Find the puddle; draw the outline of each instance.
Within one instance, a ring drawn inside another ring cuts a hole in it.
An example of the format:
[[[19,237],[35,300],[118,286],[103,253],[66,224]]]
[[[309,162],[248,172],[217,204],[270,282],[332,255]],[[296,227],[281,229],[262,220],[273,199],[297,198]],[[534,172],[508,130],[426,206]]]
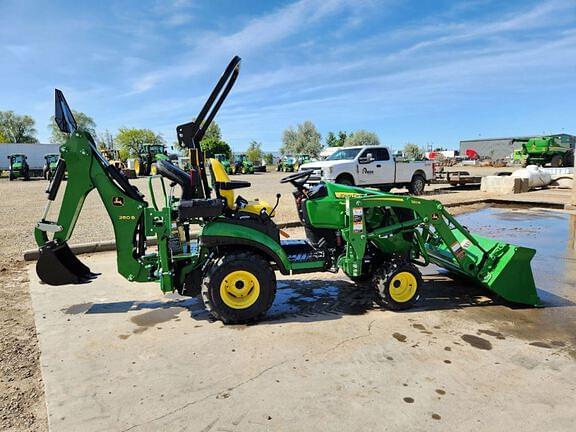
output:
[[[469,228],[471,232],[519,245],[535,249],[536,253],[531,263],[533,273],[539,295],[543,302],[544,308],[515,308],[507,306],[499,306],[483,308],[470,308],[466,310],[466,317],[474,320],[483,326],[486,325],[497,329],[496,333],[518,337],[530,342],[539,341],[559,341],[566,343],[576,344],[576,314],[574,313],[576,305],[576,253],[570,239],[576,225],[576,217],[560,212],[491,207],[458,216],[458,221]],[[498,335],[482,331],[478,332],[498,338]]]
[[[563,213],[550,211],[536,211],[524,209],[515,209],[491,207],[458,216],[458,221],[469,228],[471,232],[507,242],[535,249],[536,254],[532,261],[532,268],[537,287],[541,290],[539,293],[544,301],[554,303],[558,301],[553,295],[574,294],[576,286],[576,253],[569,248],[570,224],[576,223],[575,218]]]

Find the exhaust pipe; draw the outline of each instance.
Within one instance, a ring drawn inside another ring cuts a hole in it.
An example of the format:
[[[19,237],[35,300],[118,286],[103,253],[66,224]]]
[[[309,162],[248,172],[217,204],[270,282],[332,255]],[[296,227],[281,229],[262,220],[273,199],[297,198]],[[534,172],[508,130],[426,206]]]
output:
[[[41,281],[50,285],[61,285],[87,283],[98,276],[100,274],[91,272],[89,268],[78,259],[69,247],[66,242],[60,243],[54,241],[50,241],[39,248],[39,257],[36,266],[36,272]]]

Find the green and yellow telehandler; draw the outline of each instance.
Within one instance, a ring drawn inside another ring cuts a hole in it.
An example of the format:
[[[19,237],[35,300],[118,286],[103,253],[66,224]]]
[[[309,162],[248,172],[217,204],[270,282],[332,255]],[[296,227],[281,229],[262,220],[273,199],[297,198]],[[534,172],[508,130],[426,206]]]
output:
[[[176,127],[180,145],[189,149],[192,168],[188,173],[165,161],[158,161],[158,176],[149,178],[149,200],[99,154],[91,134],[77,129],[75,121],[62,93],[56,89],[56,120],[61,130],[70,136],[60,149],[61,155],[55,175],[47,191],[49,201],[43,217],[35,228],[35,237],[41,251],[36,269],[40,280],[52,285],[88,282],[97,276],[74,255],[68,245],[84,201],[89,192],[96,189],[106,208],[114,228],[117,248],[117,267],[120,274],[132,282],[158,282],[162,291],[191,296],[201,295],[210,314],[228,324],[252,321],[264,315],[273,303],[276,292],[276,270],[284,275],[341,270],[356,282],[371,281],[378,302],[394,311],[409,308],[417,302],[424,284],[418,267],[432,263],[465,277],[510,302],[532,305],[539,304],[530,265],[534,250],[475,235],[459,224],[438,201],[391,194],[333,183],[323,183],[307,188],[308,171],[293,173],[280,181],[293,184],[297,211],[308,238],[300,240],[280,240],[281,233],[273,220],[275,207],[263,201],[247,201],[235,191],[251,185],[245,181],[231,180],[220,162],[212,158],[206,166],[199,143],[238,76],[240,59],[236,56],[228,66],[195,121]],[[48,221],[47,216],[50,204],[56,197],[65,169],[69,175],[57,221]],[[152,185],[155,180],[161,182],[164,191],[161,204],[154,195]],[[157,249],[151,250],[145,240],[152,235],[157,238]],[[168,192],[164,182],[179,187],[179,193]],[[211,185],[206,172],[207,165],[210,171]]]

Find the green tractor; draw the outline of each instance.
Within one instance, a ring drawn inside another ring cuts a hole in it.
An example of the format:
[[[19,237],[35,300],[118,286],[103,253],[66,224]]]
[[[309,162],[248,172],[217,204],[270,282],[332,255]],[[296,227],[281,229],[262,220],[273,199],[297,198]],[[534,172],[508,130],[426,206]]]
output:
[[[416,305],[423,290],[423,280],[418,267],[432,263],[473,281],[509,302],[531,305],[539,304],[530,265],[534,250],[472,234],[455,220],[438,201],[391,194],[334,183],[321,183],[310,188],[306,186],[311,170],[294,173],[280,180],[293,185],[296,211],[305,228],[307,239],[281,240],[281,232],[273,220],[280,194],[274,206],[262,200],[249,201],[235,192],[251,186],[249,182],[230,179],[223,166],[216,158],[209,161],[212,183],[208,183],[200,141],[238,76],[240,59],[235,57],[218,82],[196,120],[176,127],[179,144],[199,156],[188,173],[164,160],[158,162],[158,177],[148,178],[148,199],[100,155],[90,134],[77,128],[73,115],[61,92],[56,90],[56,123],[70,137],[61,147],[61,159],[47,192],[49,203],[34,233],[40,252],[35,270],[42,281],[51,285],[86,283],[97,276],[74,255],[68,244],[87,194],[96,189],[115,227],[118,272],[130,282],[158,282],[162,291],[202,297],[202,302],[213,317],[227,323],[243,323],[260,319],[273,304],[276,293],[276,270],[284,275],[342,271],[357,283],[371,282],[377,302],[392,310],[403,310]],[[50,205],[56,198],[65,168],[68,172],[68,180],[57,221],[46,220]],[[154,181],[179,185],[179,193],[164,186],[161,202],[154,196]],[[151,235],[157,238],[157,249],[149,250],[145,239]]]
[[[43,167],[43,178],[47,180],[51,180],[55,172],[56,168],[60,155],[57,153],[48,154],[44,155],[45,163]]]
[[[284,156],[279,162],[277,166],[277,171],[280,172],[293,172],[297,171],[296,166],[297,162],[295,157],[290,156]]]
[[[136,176],[142,176],[157,175],[157,165],[159,161],[168,161],[169,157],[166,153],[165,145],[159,144],[143,144],[139,146],[138,156],[134,162],[134,169]]]
[[[232,174],[232,170],[228,156],[224,154],[214,154],[214,159],[218,160],[224,167],[226,171],[227,174]]]
[[[298,171],[300,168],[300,166],[304,164],[312,161],[312,157],[311,159],[310,155],[304,154],[300,154],[302,155],[297,155],[296,158],[294,169],[294,171]]]
[[[27,161],[27,156],[24,154],[11,154],[7,156],[9,163],[9,180],[12,181],[16,179],[21,178],[26,181],[30,180],[30,169],[29,165]]]
[[[549,136],[535,137],[520,141],[521,143],[521,159],[523,166],[532,165],[539,165],[544,166],[548,164],[553,167],[567,167],[574,166],[574,151],[568,143],[562,143],[557,137]]]
[[[233,169],[233,174],[254,174],[254,165],[248,158],[246,154],[237,154],[234,156]]]

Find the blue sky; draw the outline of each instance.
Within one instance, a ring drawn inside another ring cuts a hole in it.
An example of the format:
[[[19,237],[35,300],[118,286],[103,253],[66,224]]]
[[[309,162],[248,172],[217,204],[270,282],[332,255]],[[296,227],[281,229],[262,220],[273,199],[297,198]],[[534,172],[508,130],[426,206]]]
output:
[[[0,109],[33,114],[42,143],[49,139],[47,124],[53,109],[53,87],[63,89],[72,107],[93,116],[100,131],[122,127],[147,127],[162,133],[168,142],[175,141],[175,126],[196,115],[208,93],[231,57],[236,54],[243,58],[240,79],[217,118],[225,138],[235,150],[243,150],[252,139],[261,141],[266,150],[278,149],[284,128],[311,119],[324,137],[328,131],[366,129],[377,132],[382,142],[397,149],[407,142],[455,148],[460,139],[559,132],[576,133],[576,0],[526,1],[472,0],[467,1],[335,0],[263,1],[205,0],[67,1],[0,0],[0,59]]]

